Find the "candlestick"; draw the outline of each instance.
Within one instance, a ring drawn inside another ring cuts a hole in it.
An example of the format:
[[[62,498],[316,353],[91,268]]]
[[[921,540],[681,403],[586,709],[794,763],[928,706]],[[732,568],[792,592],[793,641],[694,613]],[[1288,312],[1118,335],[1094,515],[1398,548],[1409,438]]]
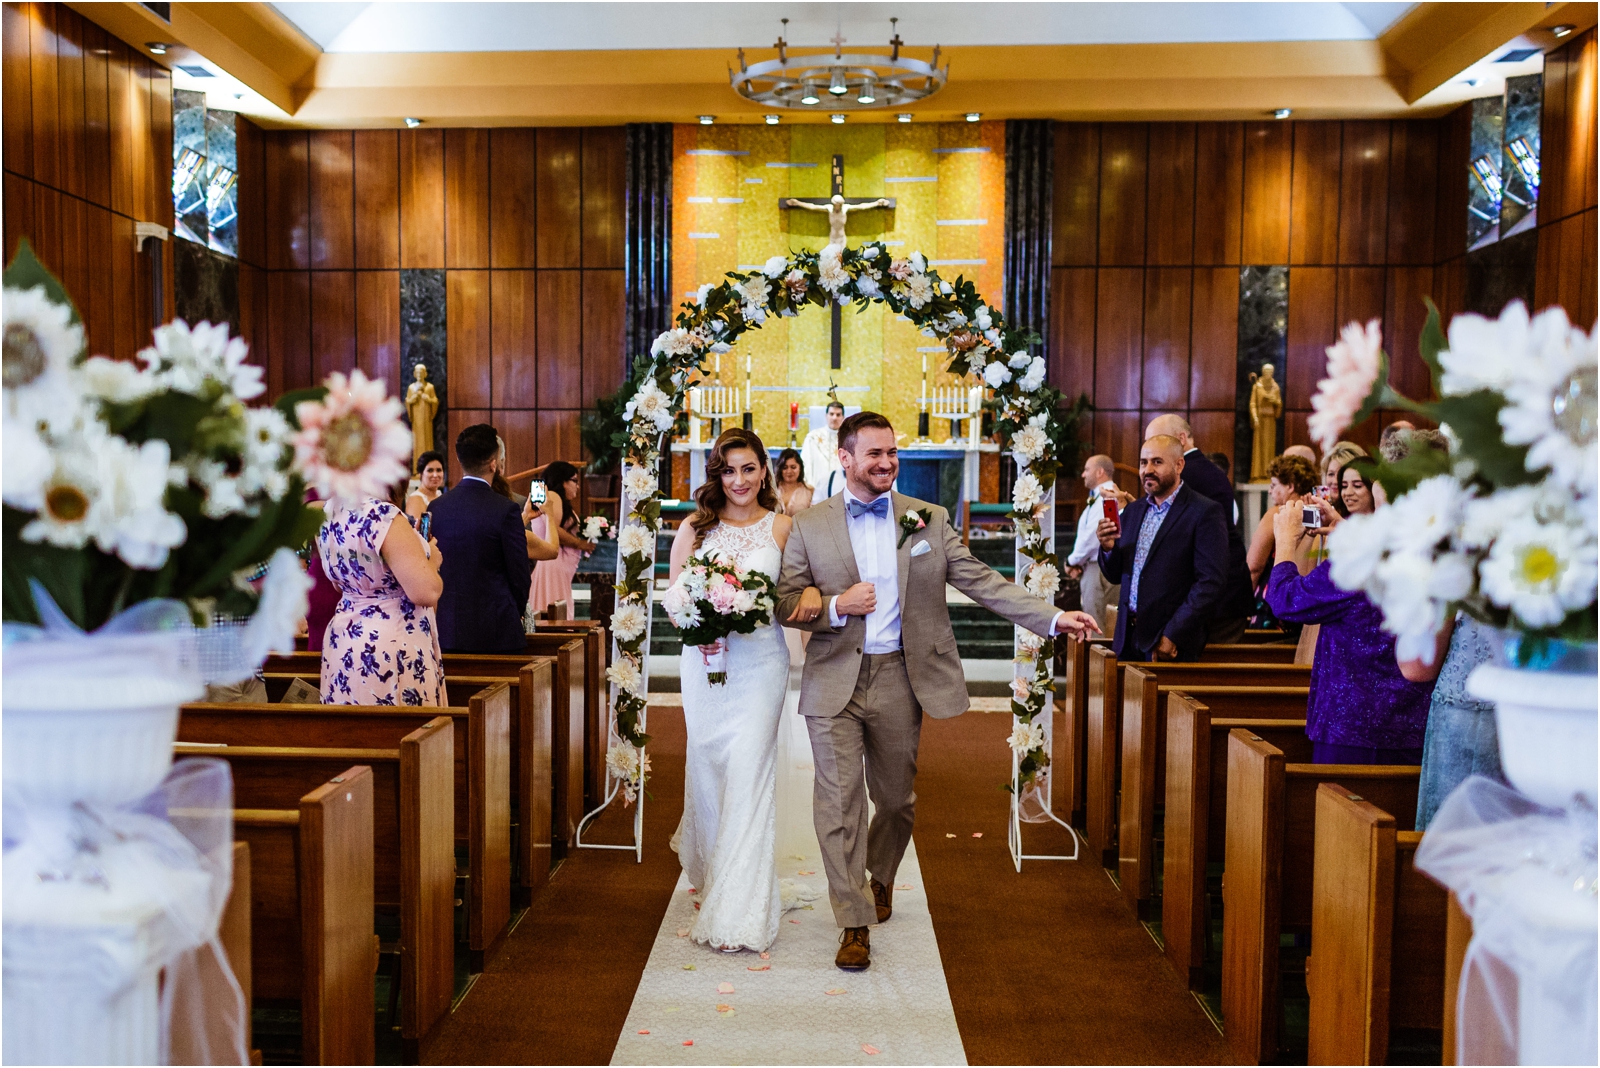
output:
[[[792,433],[798,430],[799,422],[799,406],[797,402],[791,402],[789,408],[790,408],[789,419],[789,429]]]

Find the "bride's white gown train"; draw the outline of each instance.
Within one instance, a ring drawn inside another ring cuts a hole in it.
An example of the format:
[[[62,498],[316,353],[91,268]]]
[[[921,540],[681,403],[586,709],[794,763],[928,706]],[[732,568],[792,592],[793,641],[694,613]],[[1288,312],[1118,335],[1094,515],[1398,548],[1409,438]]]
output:
[[[672,842],[700,903],[690,935],[695,941],[718,948],[768,949],[776,938],[782,913],[804,891],[792,893],[787,903],[777,875],[777,821],[776,772],[779,734],[789,677],[790,655],[781,627],[770,625],[728,639],[727,682],[714,686],[707,681],[707,670],[698,648],[684,647],[680,659],[680,677],[687,738],[683,818]],[[773,514],[744,529],[720,524],[707,533],[697,554],[718,553],[736,558],[741,566],[777,577],[782,556],[772,536]]]

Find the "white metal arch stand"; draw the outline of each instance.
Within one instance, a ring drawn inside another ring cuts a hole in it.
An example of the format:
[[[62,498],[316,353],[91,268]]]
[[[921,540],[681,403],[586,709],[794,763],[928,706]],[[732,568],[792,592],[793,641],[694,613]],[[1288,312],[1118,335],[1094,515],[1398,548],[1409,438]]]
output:
[[[1025,508],[1017,492],[1011,517],[1018,531],[1016,582],[1040,567],[1048,589],[1059,583],[1060,565],[1054,551],[1054,481],[1059,464],[1053,452],[1061,435],[1055,412],[1062,395],[1044,383],[1044,358],[1029,353],[1037,335],[1008,328],[1000,311],[988,307],[969,280],[946,282],[919,252],[895,259],[880,242],[857,248],[828,245],[819,252],[790,252],[749,273],[729,272],[727,282],[702,288],[696,301],[682,303],[673,328],[658,336],[649,357],[639,357],[624,391],[626,436],[618,528],[617,611],[613,618],[609,695],[608,784],[604,800],[580,820],[575,836],[578,849],[632,850],[642,862],[645,746],[637,743],[646,726],[656,538],[659,531],[658,476],[664,438],[681,408],[687,386],[712,352],[726,352],[743,332],[758,328],[769,317],[791,317],[805,306],[882,303],[948,347],[950,372],[989,387],[1005,448],[1014,450],[1019,464],[1018,486],[1032,485]],[[1049,752],[1053,659],[1038,654],[1019,669],[1026,719],[1040,723],[1045,741],[1013,756],[1008,841],[1017,871],[1024,860],[1078,859],[1077,833],[1049,812],[1049,779],[1043,787],[1047,815],[1075,836],[1070,857],[1023,853],[1020,802],[1022,758],[1041,760]],[[636,795],[631,844],[583,841],[597,817],[627,791]],[[619,725],[619,705],[638,725],[630,737]],[[629,638],[618,639],[617,619],[627,608]],[[622,778],[616,765],[639,769]],[[1013,715],[1013,728],[1025,726],[1025,718]],[[623,537],[633,546],[624,554]]]

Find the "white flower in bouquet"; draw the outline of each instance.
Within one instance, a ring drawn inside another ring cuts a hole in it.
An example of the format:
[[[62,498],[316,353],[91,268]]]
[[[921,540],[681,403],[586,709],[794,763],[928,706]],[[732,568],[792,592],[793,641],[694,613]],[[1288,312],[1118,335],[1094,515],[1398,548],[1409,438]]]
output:
[[[102,526],[96,535],[97,544],[105,552],[115,554],[132,567],[149,570],[158,569],[166,563],[171,549],[183,544],[187,531],[182,519],[164,509],[165,479],[170,463],[170,450],[165,440],[153,439],[135,447],[120,438],[107,438],[108,451],[106,468],[110,476],[102,487],[104,509]]]
[[[1464,487],[1451,475],[1439,475],[1425,480],[1387,506],[1388,514],[1384,521],[1393,549],[1426,551],[1452,535],[1459,525],[1463,510],[1470,496]]]
[[[735,591],[732,602],[732,613],[741,615],[749,612],[757,607],[758,599],[757,591],[746,589],[740,589]]]
[[[647,500],[658,491],[658,477],[654,470],[641,466],[631,465],[626,468],[623,479],[623,487],[627,500],[634,504]]]
[[[1380,594],[1378,602],[1384,613],[1384,629],[1397,636],[1397,654],[1401,660],[1421,659],[1432,662],[1435,636],[1445,621],[1449,604],[1469,596],[1473,585],[1473,569],[1470,559],[1460,554],[1448,553],[1435,558],[1426,551],[1402,551],[1389,554],[1377,568],[1375,578]]]
[[[939,284],[939,292],[942,294],[947,296],[952,294],[954,290],[953,285],[950,283],[942,280]]]
[[[789,269],[789,263],[787,257],[778,254],[768,259],[761,269],[762,273],[771,279],[777,279],[785,275]]]
[[[1338,524],[1328,536],[1328,550],[1330,561],[1330,579],[1341,588],[1350,591],[1368,589],[1389,545],[1390,534],[1388,524],[1391,508],[1383,508],[1372,514],[1354,514]]]
[[[1020,370],[1027,367],[1031,362],[1033,357],[1026,351],[1019,350],[1011,355],[1007,361],[1007,366],[1014,370]]]
[[[657,385],[654,379],[646,379],[624,408],[624,419],[630,422],[637,420],[647,420],[657,431],[666,431],[672,427],[675,417],[671,397]]]
[[[0,317],[3,321],[3,341],[0,345],[0,381],[3,385],[7,417],[32,424],[57,420],[78,406],[71,376],[73,365],[85,347],[83,326],[72,321],[71,308],[51,302],[42,285],[25,290],[5,288],[0,306]]]
[[[3,424],[3,440],[0,444],[0,486],[5,504],[27,511],[36,511],[43,506],[44,488],[52,474],[55,465],[50,451],[35,427],[21,420],[6,419]]]
[[[1508,609],[1528,628],[1552,627],[1562,622],[1568,612],[1586,607],[1594,601],[1597,578],[1596,541],[1589,531],[1574,523],[1541,522],[1533,516],[1521,515],[1508,520],[1480,568],[1482,590],[1492,603]]]
[[[1036,476],[1030,471],[1024,471],[1018,475],[1013,485],[1013,507],[1015,511],[1031,514],[1039,507],[1043,500],[1043,489]]]
[[[586,541],[597,541],[603,539],[610,528],[609,520],[605,516],[597,515],[591,515],[585,519],[583,529],[583,536]]]
[[[191,456],[185,465],[190,481],[204,489],[205,497],[201,507],[202,513],[209,518],[219,519],[234,514],[247,513],[249,509],[244,496],[240,490],[239,478],[229,474],[227,465],[220,461],[204,457]]]
[[[871,299],[875,299],[881,296],[882,292],[880,284],[875,276],[877,272],[863,272],[856,280],[856,290],[861,296]]]
[[[1024,584],[1026,590],[1034,596],[1046,600],[1053,601],[1060,588],[1060,572],[1054,565],[1047,563],[1034,563],[1028,572]]]
[[[638,554],[649,556],[655,544],[655,535],[647,527],[637,523],[623,525],[618,535],[618,551],[624,558]]]
[[[1027,371],[1018,382],[1019,389],[1025,393],[1032,393],[1037,391],[1043,383],[1048,369],[1044,357],[1034,357],[1031,362]]]
[[[228,323],[201,323],[191,328],[182,319],[154,328],[152,347],[142,350],[139,355],[158,374],[162,385],[177,391],[195,395],[201,395],[208,379],[218,382],[241,400],[250,400],[265,392],[264,368],[246,363],[249,348],[241,337],[230,338]]]
[[[985,305],[979,305],[975,312],[973,321],[980,331],[989,331],[992,327],[992,314],[990,309]]]
[[[1042,748],[1045,743],[1043,725],[1036,721],[1032,721],[1025,723],[1017,723],[1008,738],[1008,744],[1013,752],[1018,758],[1025,757],[1028,753]]]
[[[662,596],[661,604],[676,627],[682,628],[696,625],[702,621],[695,602],[696,596],[681,578],[679,582],[672,585]]]
[[[1532,326],[1536,351],[1519,363],[1503,390],[1507,403],[1498,416],[1507,443],[1529,445],[1526,465],[1529,472],[1549,468],[1551,478],[1583,495],[1595,495],[1600,451],[1596,447],[1597,348],[1595,336],[1569,326],[1561,308],[1551,308],[1536,317]]]
[[[347,376],[336,371],[327,378],[328,394],[322,401],[299,402],[295,410],[302,430],[294,437],[296,461],[308,484],[316,488],[323,497],[356,501],[368,497],[384,498],[392,485],[408,473],[412,436],[401,419],[402,405],[397,397],[388,397],[382,380],[369,380],[359,368]]]
[[[818,259],[819,277],[819,284],[831,294],[838,294],[840,290],[849,284],[850,278],[842,263],[842,251],[837,245],[829,244],[822,249]]]
[[[622,690],[637,695],[642,692],[643,677],[638,667],[630,657],[621,656],[607,669],[606,676],[608,680]]]
[[[905,283],[906,300],[912,308],[919,309],[923,307],[933,299],[933,285],[926,275],[918,273],[910,276]]]
[[[1002,361],[996,360],[985,367],[983,374],[985,382],[992,388],[998,389],[1006,383],[1010,381],[1012,377],[1011,373]]]
[[[692,354],[703,346],[703,340],[686,328],[671,328],[659,335],[652,344],[651,355],[665,355],[672,357]]]
[[[611,624],[614,636],[621,642],[631,642],[645,633],[648,622],[648,612],[645,606],[639,603],[630,601],[618,604],[613,613]]]
[[[1038,460],[1049,446],[1050,440],[1045,431],[1039,427],[1031,424],[1023,427],[1014,434],[1011,441],[1012,449],[1019,462],[1030,464]]]
[[[105,401],[121,404],[138,401],[159,390],[161,386],[155,374],[132,361],[111,359],[101,356],[92,356],[79,367],[79,378],[86,392]]]
[[[1536,357],[1530,315],[1521,300],[1506,304],[1497,320],[1473,313],[1460,314],[1453,318],[1448,329],[1448,347],[1437,354],[1442,369],[1441,392],[1447,395],[1462,395],[1482,390],[1501,390],[1523,372],[1522,368]],[[1560,317],[1560,328],[1567,327],[1565,313],[1552,308]],[[1547,329],[1555,326],[1554,320],[1547,320],[1541,327]]]
[[[1326,349],[1328,357],[1327,376],[1319,383],[1318,392],[1312,399],[1313,412],[1307,419],[1308,431],[1325,453],[1334,446],[1370,394],[1381,367],[1382,334],[1380,320],[1372,319],[1365,328],[1353,321],[1344,328],[1338,342]]]
[[[771,285],[767,278],[760,274],[755,274],[743,282],[739,283],[736,289],[741,302],[744,316],[757,322],[763,322],[766,315],[766,306],[770,297]]]
[[[276,408],[251,408],[245,410],[245,444],[242,470],[239,477],[240,491],[248,497],[263,493],[272,500],[280,500],[287,491],[289,482],[288,475],[282,468],[285,450],[291,447],[293,430],[285,417]]]
[[[927,264],[924,255],[919,251],[911,254],[908,261],[913,272],[917,274],[922,274],[926,272],[927,268]]]

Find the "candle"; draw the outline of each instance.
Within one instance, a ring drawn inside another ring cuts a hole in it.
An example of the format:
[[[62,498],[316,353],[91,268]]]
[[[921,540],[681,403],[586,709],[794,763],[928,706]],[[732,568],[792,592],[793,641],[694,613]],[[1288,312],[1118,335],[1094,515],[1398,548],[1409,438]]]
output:
[[[799,406],[797,402],[791,402],[790,406],[789,421],[789,428],[791,432],[798,430],[799,420]]]

